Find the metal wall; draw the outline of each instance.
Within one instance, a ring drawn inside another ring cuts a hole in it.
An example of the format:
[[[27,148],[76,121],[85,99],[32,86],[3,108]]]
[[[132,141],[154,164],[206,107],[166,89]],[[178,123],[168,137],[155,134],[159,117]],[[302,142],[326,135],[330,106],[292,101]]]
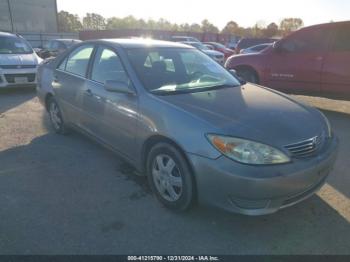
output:
[[[56,0],[0,0],[0,31],[21,32],[48,32],[53,33],[58,31],[57,13],[57,9]]]

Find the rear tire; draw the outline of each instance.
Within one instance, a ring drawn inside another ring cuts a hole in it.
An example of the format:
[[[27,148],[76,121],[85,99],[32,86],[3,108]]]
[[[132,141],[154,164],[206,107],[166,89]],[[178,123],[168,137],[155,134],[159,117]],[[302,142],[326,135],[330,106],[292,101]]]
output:
[[[238,69],[237,72],[238,76],[239,76],[245,80],[246,81],[251,83],[258,84],[259,82],[257,74],[251,69]]]
[[[191,207],[194,199],[194,184],[192,174],[186,160],[180,151],[172,145],[168,143],[157,143],[150,151],[148,155],[146,164],[148,180],[154,193],[155,193],[159,201],[167,208],[177,211],[186,211]]]
[[[58,134],[66,135],[68,133],[68,129],[62,115],[61,111],[57,102],[53,97],[50,97],[47,104],[48,106],[48,111],[52,127],[53,127],[54,131]]]

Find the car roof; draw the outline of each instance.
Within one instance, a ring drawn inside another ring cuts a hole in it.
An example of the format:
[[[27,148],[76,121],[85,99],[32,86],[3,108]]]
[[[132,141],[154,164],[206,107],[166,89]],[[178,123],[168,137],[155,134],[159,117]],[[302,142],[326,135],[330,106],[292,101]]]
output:
[[[12,33],[6,32],[1,32],[0,30],[0,36],[16,37],[20,37],[21,36]]]
[[[77,41],[81,42],[81,40],[77,39],[50,39],[50,41],[55,41],[66,42],[70,42]]]
[[[346,25],[350,26],[350,21],[341,21],[337,22],[325,23],[313,25],[304,27],[301,29],[313,28],[317,27],[330,26],[339,26]]]
[[[120,46],[120,47],[128,49],[133,48],[185,48],[191,48],[186,45],[181,43],[166,41],[157,40],[149,39],[99,39],[101,40],[87,41],[87,42],[108,43],[114,45]]]

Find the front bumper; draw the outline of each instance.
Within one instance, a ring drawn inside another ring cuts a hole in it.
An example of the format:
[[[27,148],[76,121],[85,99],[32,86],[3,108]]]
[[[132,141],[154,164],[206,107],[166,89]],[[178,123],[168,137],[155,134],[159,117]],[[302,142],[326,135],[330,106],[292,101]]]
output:
[[[37,68],[31,68],[29,69],[0,69],[0,88],[25,87],[35,87],[37,83]]]
[[[338,143],[337,138],[331,138],[327,143],[319,154],[314,158],[294,160],[290,163],[282,165],[258,166],[247,165],[241,164],[222,156],[215,160],[206,158],[200,156],[189,154],[189,159],[193,167],[196,179],[199,202],[224,209],[228,211],[249,215],[263,215],[273,213],[281,209],[295,204],[311,196],[323,186],[328,176],[334,165],[336,159]]]

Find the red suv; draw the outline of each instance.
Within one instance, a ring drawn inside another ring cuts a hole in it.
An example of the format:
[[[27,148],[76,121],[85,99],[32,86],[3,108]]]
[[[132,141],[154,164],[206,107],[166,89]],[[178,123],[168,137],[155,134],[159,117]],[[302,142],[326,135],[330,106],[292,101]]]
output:
[[[350,97],[350,21],[345,22],[341,22],[318,25],[304,28],[291,34],[268,48],[259,53],[233,56],[228,59],[225,65],[227,69],[235,69],[239,76],[250,82],[256,83],[286,92],[295,93],[305,93],[330,96]]]

